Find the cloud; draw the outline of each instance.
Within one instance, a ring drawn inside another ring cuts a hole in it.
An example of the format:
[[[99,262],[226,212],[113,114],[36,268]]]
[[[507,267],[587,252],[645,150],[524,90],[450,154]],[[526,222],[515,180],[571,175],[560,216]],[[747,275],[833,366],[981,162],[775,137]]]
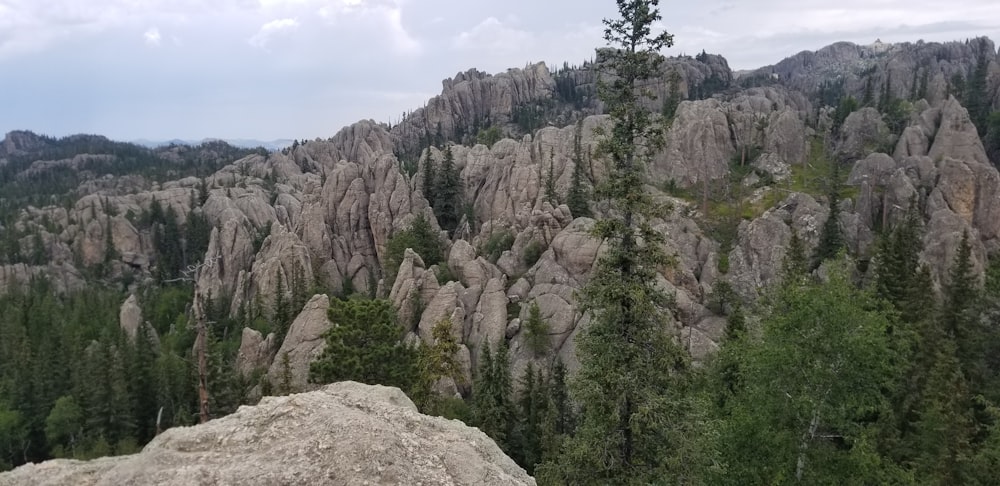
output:
[[[100,133],[119,138],[199,138],[205,136],[273,138],[326,137],[359,118],[391,119],[420,105],[440,89],[440,79],[473,68],[493,73],[539,61],[579,65],[603,45],[601,18],[616,16],[615,2],[604,0],[507,0],[500,2],[457,0],[0,0],[0,121],[0,131],[30,127],[49,134]],[[776,62],[803,49],[815,50],[840,39],[867,44],[879,37],[885,42],[959,40],[978,35],[1000,36],[1000,0],[952,0],[947,9],[937,0],[705,0],[698,3],[660,2],[664,28],[675,35],[676,46],[665,51],[669,55],[706,51],[724,55],[735,69],[753,68]],[[268,66],[234,84],[232,73],[245,71],[246,66]],[[67,82],[64,72],[91,72],[95,75]],[[148,54],[157,44],[157,57]]]
[[[422,52],[422,43],[408,31],[403,22],[403,12],[401,0],[335,0],[329,1],[317,11],[318,15],[330,24],[335,25],[346,23],[370,22],[380,29],[384,29],[391,48],[398,54],[414,55]]]
[[[152,46],[160,46],[161,42],[161,35],[158,28],[154,27],[149,29],[143,34],[146,44]]]
[[[297,19],[288,18],[276,19],[268,22],[262,25],[255,35],[248,39],[248,44],[262,49],[266,48],[272,37],[280,32],[297,29],[300,25]]]
[[[505,25],[502,21],[492,16],[487,18],[467,31],[460,32],[452,40],[452,47],[457,50],[470,51],[487,51],[522,52],[536,42],[533,42],[535,37],[532,33]]]

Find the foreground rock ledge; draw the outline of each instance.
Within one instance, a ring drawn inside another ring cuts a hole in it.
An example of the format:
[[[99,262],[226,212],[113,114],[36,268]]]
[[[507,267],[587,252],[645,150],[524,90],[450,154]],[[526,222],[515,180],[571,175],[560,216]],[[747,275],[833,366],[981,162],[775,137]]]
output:
[[[171,428],[149,443],[140,454],[87,461],[56,460],[26,465],[0,475],[0,485],[184,485],[387,485],[535,485],[535,481],[483,433],[460,422],[422,415],[400,389],[342,381],[312,392],[282,397],[265,397],[258,405],[241,407],[236,413],[199,426]]]

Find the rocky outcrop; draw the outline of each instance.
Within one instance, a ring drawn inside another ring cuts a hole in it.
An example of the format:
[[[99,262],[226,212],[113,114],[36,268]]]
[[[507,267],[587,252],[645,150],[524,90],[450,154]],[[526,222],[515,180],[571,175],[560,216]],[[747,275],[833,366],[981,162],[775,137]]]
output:
[[[0,157],[4,157],[22,154],[33,151],[39,150],[47,145],[43,138],[29,131],[11,131],[6,134],[0,146]]]
[[[289,388],[293,390],[305,390],[309,385],[309,375],[310,363],[320,355],[326,346],[324,335],[335,323],[329,322],[328,313],[330,302],[327,295],[315,295],[305,305],[301,312],[293,321],[266,375],[272,386]]]
[[[419,139],[429,131],[433,134],[439,131],[447,140],[461,140],[464,134],[476,135],[476,130],[495,124],[501,126],[511,121],[515,108],[540,100],[551,98],[556,89],[556,81],[544,63],[537,63],[522,69],[510,69],[503,73],[492,75],[473,69],[457,75],[453,78],[444,80],[442,94],[430,99],[424,107],[411,113],[392,130],[392,134],[405,149],[411,149],[419,145]]]
[[[155,345],[154,348],[158,348],[159,342],[159,337],[156,331],[150,323],[143,321],[142,316],[142,311],[135,294],[131,294],[121,306],[119,314],[119,324],[121,329],[133,344],[141,335]]]
[[[730,162],[736,153],[736,149],[733,144],[724,105],[716,99],[682,103],[678,108],[675,118],[666,136],[666,150],[662,156],[655,157],[650,166],[656,180],[672,181],[682,186],[692,186],[703,181],[709,181],[721,178],[728,174]]]
[[[313,392],[281,397],[266,397],[256,406],[243,406],[235,413],[198,426],[172,428],[159,435],[138,454],[87,461],[57,460],[23,466],[11,472],[0,474],[0,485],[50,485],[101,486],[141,484],[170,486],[258,484],[262,485],[303,484],[355,485],[366,484],[424,484],[497,486],[534,485],[535,481],[482,432],[453,420],[421,415],[413,404],[399,389],[343,381]]]
[[[86,283],[82,274],[72,264],[65,263],[55,263],[43,266],[34,266],[20,263],[5,265],[0,265],[0,293],[5,293],[15,288],[22,288],[30,283],[35,278],[49,278],[52,283],[54,291],[61,294],[77,291],[85,287]]]
[[[753,221],[740,223],[736,245],[729,255],[729,272],[727,277],[735,290],[748,301],[754,300],[765,289],[779,278],[788,242],[794,230],[806,244],[807,249],[813,247],[818,240],[821,228],[827,217],[827,209],[810,196],[799,193],[793,193],[782,202]]]
[[[262,369],[266,370],[270,366],[274,360],[275,353],[277,352],[276,337],[274,333],[269,333],[265,339],[259,331],[248,328],[244,328],[241,337],[240,346],[236,358],[235,366],[237,371],[244,377],[250,376],[255,372]]]
[[[254,257],[253,237],[247,223],[240,219],[228,219],[221,226],[212,229],[202,268],[199,273],[199,278],[196,284],[198,292],[205,296],[215,299],[225,296],[232,296],[237,286],[241,273],[248,269]]]
[[[873,152],[885,150],[891,142],[891,135],[879,112],[870,106],[849,114],[842,125],[836,147],[836,153],[843,160],[852,160],[864,157]]]
[[[847,182],[859,187],[859,196],[854,212],[866,228],[890,227],[901,219],[911,204],[918,203],[926,223],[924,236],[925,248],[922,259],[930,267],[933,278],[939,283],[943,282],[955,255],[955,250],[964,232],[970,232],[975,266],[981,268],[985,252],[1000,249],[1000,174],[990,162],[966,110],[952,96],[938,108],[927,108],[915,117],[896,146],[894,160],[882,154],[873,154],[855,164]]]
[[[274,309],[279,298],[287,302],[294,301],[296,292],[303,294],[313,281],[313,267],[310,253],[295,233],[291,232],[283,224],[274,224],[255,257],[250,272],[239,272],[232,301],[231,314],[236,315],[242,306],[246,306],[256,299],[260,299],[264,308]]]
[[[981,37],[967,40],[941,43],[919,41],[912,43],[858,45],[848,42],[839,42],[815,51],[803,51],[772,66],[766,66],[746,74],[742,77],[761,83],[777,82],[786,87],[810,95],[815,95],[820,88],[839,84],[845,93],[861,101],[868,93],[876,102],[887,92],[895,99],[925,98],[932,106],[945,101],[954,88],[950,83],[955,75],[968,76],[982,59],[987,63],[987,71],[992,74],[1000,70],[996,48],[990,39]],[[996,105],[1000,78],[990,75],[987,79],[986,93],[989,101]]]

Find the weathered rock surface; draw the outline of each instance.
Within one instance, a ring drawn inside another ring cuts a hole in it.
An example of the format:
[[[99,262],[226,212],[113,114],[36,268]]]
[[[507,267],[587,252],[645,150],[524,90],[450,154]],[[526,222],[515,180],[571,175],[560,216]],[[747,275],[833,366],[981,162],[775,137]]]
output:
[[[244,328],[242,332],[240,346],[237,354],[235,366],[238,372],[242,375],[246,377],[261,369],[267,369],[274,360],[274,356],[277,351],[276,341],[276,337],[274,333],[270,333],[265,337],[259,332],[253,329],[248,328]]]
[[[496,486],[531,485],[536,483],[485,434],[458,421],[422,415],[399,389],[343,381],[316,391],[281,397],[265,397],[258,405],[241,407],[236,413],[198,426],[172,428],[159,435],[139,454],[88,461],[56,460],[25,466],[0,475],[0,485],[48,486],[213,485],[272,485],[307,484],[350,485],[373,484],[412,485],[420,484]]]
[[[149,340],[158,346],[159,342],[159,337],[153,327],[142,319],[142,312],[135,294],[131,294],[121,306],[119,314],[119,325],[131,342],[135,343],[140,336],[140,330],[144,331],[144,338]]]
[[[729,280],[736,291],[747,300],[755,299],[768,285],[775,283],[780,274],[785,256],[787,244],[794,230],[806,245],[807,250],[813,247],[818,240],[821,228],[827,217],[827,210],[810,196],[794,192],[781,203],[753,221],[740,223],[737,243],[729,255]]]
[[[837,153],[842,159],[849,160],[861,158],[873,152],[882,150],[889,144],[891,135],[880,113],[872,107],[866,107],[851,114],[846,118],[841,129],[836,149]]]
[[[896,99],[925,98],[932,106],[945,101],[951,89],[950,81],[956,73],[964,76],[973,71],[982,56],[987,63],[988,72],[993,73],[999,69],[997,51],[992,41],[984,36],[964,41],[899,43],[891,44],[878,42],[868,45],[858,45],[848,42],[839,42],[815,51],[803,51],[772,66],[766,66],[745,75],[750,78],[775,81],[788,88],[810,95],[815,95],[824,82],[835,79],[841,82],[845,93],[861,101],[869,90],[874,100],[881,98],[888,83],[888,92]],[[988,102],[996,103],[1000,78],[990,75],[987,79]]]
[[[276,353],[267,375],[273,386],[284,385],[282,381],[288,376],[288,387],[294,390],[304,390],[309,386],[309,364],[321,354],[326,345],[323,334],[335,324],[329,321],[327,312],[330,305],[329,297],[325,295],[315,295],[305,305],[301,312],[293,321],[284,340]],[[287,370],[285,357],[287,355]]]

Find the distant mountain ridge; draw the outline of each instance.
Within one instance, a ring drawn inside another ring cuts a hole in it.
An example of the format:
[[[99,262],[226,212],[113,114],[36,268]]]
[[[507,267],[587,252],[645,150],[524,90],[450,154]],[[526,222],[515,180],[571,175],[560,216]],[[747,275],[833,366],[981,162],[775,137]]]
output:
[[[155,140],[143,139],[138,139],[129,141],[132,143],[150,148],[157,148],[172,145],[176,145],[197,146],[208,142],[223,141],[235,147],[244,148],[254,148],[263,147],[270,151],[279,151],[294,144],[292,139],[277,139],[269,141],[264,141],[252,139],[233,139],[205,138],[200,140],[186,139]]]

